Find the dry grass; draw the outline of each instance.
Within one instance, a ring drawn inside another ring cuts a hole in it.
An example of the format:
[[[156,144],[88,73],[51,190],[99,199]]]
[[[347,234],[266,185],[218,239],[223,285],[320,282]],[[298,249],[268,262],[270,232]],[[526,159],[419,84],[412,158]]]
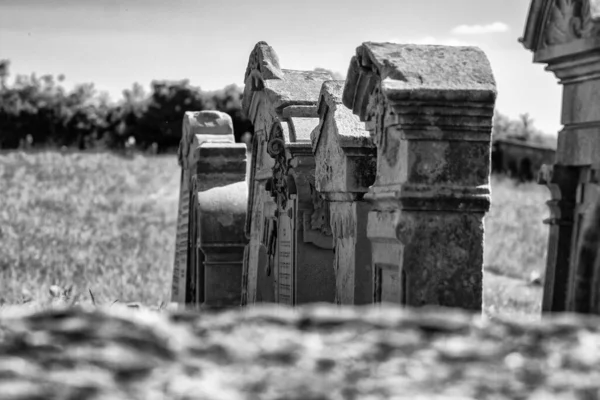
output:
[[[535,183],[519,184],[504,177],[492,177],[492,206],[485,219],[484,290],[484,311],[489,316],[499,315],[512,318],[536,319],[541,316],[542,283],[545,269],[548,228],[543,222],[550,214],[545,202],[551,197],[548,189]],[[539,285],[530,285],[531,276],[540,276]]]
[[[74,286],[73,296],[84,294],[87,298],[90,288],[97,302],[128,301],[134,300],[153,305],[169,299],[174,237],[178,182],[176,157],[136,157],[129,159],[109,154],[63,154],[55,152],[25,153],[13,152],[0,154],[0,303],[21,303],[29,299],[42,300],[49,298],[50,285]]]
[[[0,153],[0,303],[17,304],[31,300],[49,302],[57,300],[48,292],[53,284],[63,288],[73,285],[72,302],[79,297],[85,302],[92,302],[91,292],[97,304],[109,304],[117,300],[123,302],[136,301],[150,306],[169,301],[173,257],[179,176],[175,156],[148,157],[138,156],[130,159],[110,154],[63,154],[55,152],[25,153]],[[547,227],[540,222],[549,214],[545,203],[550,195],[545,188],[535,184],[517,185],[507,179],[493,178],[493,205],[486,219],[486,238],[484,296],[485,310],[490,315],[539,315],[541,287],[527,285],[526,281],[532,272],[544,272]]]
[[[487,271],[493,271],[508,276],[524,279],[529,278],[532,273],[539,273],[543,276],[545,268],[548,233],[548,226],[541,222],[549,216],[549,210],[545,203],[550,199],[550,193],[544,186],[533,183],[519,184],[506,178],[492,177],[492,206],[485,220],[485,263]]]

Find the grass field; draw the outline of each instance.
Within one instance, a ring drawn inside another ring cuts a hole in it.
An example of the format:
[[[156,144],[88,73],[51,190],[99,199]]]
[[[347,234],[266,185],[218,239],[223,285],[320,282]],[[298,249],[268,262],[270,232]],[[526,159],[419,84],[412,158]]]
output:
[[[89,289],[98,304],[135,301],[147,305],[156,305],[169,302],[173,258],[179,175],[175,155],[168,156],[124,158],[113,154],[94,154],[47,152],[31,153],[0,153],[0,304],[14,304],[32,300],[43,301],[50,297],[49,288],[53,285],[74,287],[74,294],[89,300]],[[517,185],[507,179],[493,178],[493,206],[486,219],[484,301],[487,314],[536,316],[540,309],[541,287],[526,285],[531,272],[544,272],[547,227],[541,222],[549,214],[545,202],[550,196],[546,189],[535,184]]]
[[[47,297],[49,287],[56,284],[62,287],[74,284],[74,291],[87,295],[90,288],[97,302],[138,301],[145,304],[155,304],[169,299],[174,248],[175,224],[179,180],[176,157],[136,157],[129,159],[110,154],[65,154],[50,152],[31,154],[15,152],[2,154],[0,160],[0,302],[15,303],[31,298],[40,299]]]

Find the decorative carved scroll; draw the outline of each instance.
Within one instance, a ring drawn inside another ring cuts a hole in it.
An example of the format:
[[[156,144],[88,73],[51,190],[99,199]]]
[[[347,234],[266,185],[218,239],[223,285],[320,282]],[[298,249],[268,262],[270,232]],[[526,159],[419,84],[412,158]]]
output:
[[[550,13],[545,32],[545,36],[543,42],[542,47],[563,44],[576,39],[585,38],[595,36],[600,32],[600,27],[594,21],[589,0],[555,0]]]
[[[275,161],[272,171],[272,177],[269,181],[266,188],[277,203],[279,210],[285,210],[289,196],[288,189],[288,172],[290,167],[285,152],[285,144],[282,127],[279,123],[275,123],[272,128],[271,133],[267,146],[267,152]]]

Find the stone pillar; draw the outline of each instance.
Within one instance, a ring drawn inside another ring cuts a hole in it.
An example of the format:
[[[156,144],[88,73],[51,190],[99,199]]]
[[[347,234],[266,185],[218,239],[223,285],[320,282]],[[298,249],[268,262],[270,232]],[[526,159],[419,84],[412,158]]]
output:
[[[193,188],[193,192],[197,197],[197,201],[193,203],[197,210],[197,220],[193,220],[199,227],[197,245],[199,258],[196,263],[198,274],[197,304],[228,306],[237,306],[241,304],[244,251],[247,242],[244,232],[247,201],[247,184],[245,180],[246,164],[246,145],[242,143],[210,143],[203,143],[197,148],[198,160]]]
[[[484,53],[473,47],[428,46],[368,42],[357,48],[357,54],[351,61],[342,97],[343,103],[364,121],[377,147],[377,168],[376,179],[365,198],[373,204],[368,217],[367,232],[372,244],[375,300],[399,303],[411,306],[437,305],[477,310],[482,308],[482,276],[484,231],[483,218],[490,205],[489,179],[492,118],[496,95],[495,83],[490,65]]]
[[[600,109],[597,102],[597,94],[600,90],[600,3],[596,0],[574,0],[570,1],[534,0],[531,4],[524,34],[520,41],[525,48],[532,51],[534,63],[546,64],[546,70],[553,72],[563,87],[563,96],[561,122],[564,128],[558,133],[556,157],[554,164],[545,166],[540,174],[539,182],[549,187],[552,197],[549,203],[551,216],[546,222],[550,224],[545,284],[542,308],[543,312],[577,311],[588,312],[590,298],[576,301],[578,289],[575,277],[585,275],[578,265],[578,248],[584,216],[598,197],[598,184],[594,164],[600,163]]]
[[[249,242],[245,269],[247,273],[245,295],[248,304],[259,302],[275,302],[293,304],[321,301],[333,301],[335,284],[334,275],[331,268],[333,240],[330,232],[328,219],[324,222],[321,214],[322,202],[314,188],[314,157],[311,150],[310,133],[319,122],[316,106],[322,81],[333,79],[329,74],[309,71],[281,70],[276,52],[266,42],[259,42],[251,53],[245,76],[243,107],[253,124],[254,132],[246,226],[246,234]]]
[[[361,120],[342,104],[341,98],[344,81],[326,81],[322,87],[318,107],[320,123],[311,136],[316,165],[315,174],[315,187],[328,202],[331,225],[335,243],[335,257],[333,265],[336,276],[336,303],[346,305],[373,303],[371,252],[371,244],[367,236],[367,219],[370,206],[363,198],[369,187],[374,181],[376,169],[376,148]]]
[[[175,257],[172,292],[172,302],[197,305],[202,303],[221,304],[239,301],[241,292],[241,258],[239,254],[239,242],[245,243],[245,239],[235,232],[242,232],[245,216],[245,204],[247,200],[247,187],[245,183],[245,145],[234,143],[232,120],[227,114],[216,111],[202,111],[200,112],[186,112],[183,121],[183,131],[178,155],[179,163],[182,167]],[[218,251],[225,250],[230,252],[223,263],[229,274],[229,279],[216,282],[211,278],[215,275],[213,258],[221,261],[217,255],[213,257],[211,250]],[[213,289],[225,288],[227,292],[215,294]],[[231,272],[234,268],[229,264],[237,264],[237,273]]]

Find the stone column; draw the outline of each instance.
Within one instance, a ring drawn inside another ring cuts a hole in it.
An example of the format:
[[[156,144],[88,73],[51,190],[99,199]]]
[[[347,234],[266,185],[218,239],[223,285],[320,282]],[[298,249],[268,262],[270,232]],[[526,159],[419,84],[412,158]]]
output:
[[[343,103],[364,121],[377,147],[377,168],[376,179],[365,198],[373,204],[368,217],[367,234],[372,244],[375,300],[399,303],[411,306],[437,305],[477,310],[482,308],[482,276],[484,231],[483,218],[490,205],[489,181],[491,129],[496,93],[491,67],[484,53],[473,47],[427,46],[367,42],[357,48],[357,54],[351,61],[343,94]]]
[[[591,300],[587,294],[577,300],[579,289],[591,294],[587,288],[578,288],[577,277],[588,274],[578,265],[578,250],[583,220],[588,210],[598,197],[598,184],[594,164],[600,163],[600,110],[597,99],[600,88],[600,3],[596,0],[574,0],[570,1],[534,0],[531,4],[524,34],[520,41],[525,48],[532,51],[534,63],[546,64],[546,70],[553,72],[563,87],[563,96],[561,120],[563,128],[558,134],[556,157],[554,164],[545,166],[540,175],[539,182],[549,187],[552,197],[549,203],[551,216],[546,222],[550,225],[544,293],[542,308],[543,312],[576,311],[589,313]]]
[[[319,122],[316,106],[322,82],[333,78],[327,73],[281,69],[276,52],[266,42],[259,42],[251,53],[246,71],[243,107],[253,124],[255,131],[250,172],[246,232],[249,242],[245,269],[247,273],[245,295],[248,304],[259,302],[275,302],[293,304],[321,301],[333,301],[335,284],[333,271],[331,267],[333,240],[327,223],[323,225],[321,214],[322,205],[314,186],[314,157],[311,150],[310,133]]]
[[[199,249],[201,212],[198,206],[199,197],[205,197],[210,193],[215,199],[215,193],[234,193],[237,201],[246,202],[248,191],[238,184],[231,187],[231,183],[244,181],[245,169],[245,155],[241,154],[246,145],[234,143],[232,120],[227,114],[216,111],[202,111],[200,112],[186,112],[183,119],[183,132],[178,154],[179,163],[182,168],[180,190],[180,195],[172,292],[172,302],[183,304],[199,304],[205,301],[205,254]],[[221,226],[213,225],[213,233],[218,234]],[[238,293],[241,288],[241,281],[238,279]],[[239,215],[233,224],[239,225]],[[243,229],[244,210],[241,225]],[[230,201],[227,197],[223,201]]]
[[[374,181],[376,169],[376,148],[361,120],[342,104],[341,98],[344,81],[326,81],[322,87],[318,107],[320,122],[311,137],[316,166],[315,173],[315,187],[328,202],[332,232],[335,242],[335,257],[333,265],[336,276],[336,303],[345,305],[360,304],[368,304],[373,302],[371,244],[366,234],[367,218],[370,206],[363,198],[369,187]]]

